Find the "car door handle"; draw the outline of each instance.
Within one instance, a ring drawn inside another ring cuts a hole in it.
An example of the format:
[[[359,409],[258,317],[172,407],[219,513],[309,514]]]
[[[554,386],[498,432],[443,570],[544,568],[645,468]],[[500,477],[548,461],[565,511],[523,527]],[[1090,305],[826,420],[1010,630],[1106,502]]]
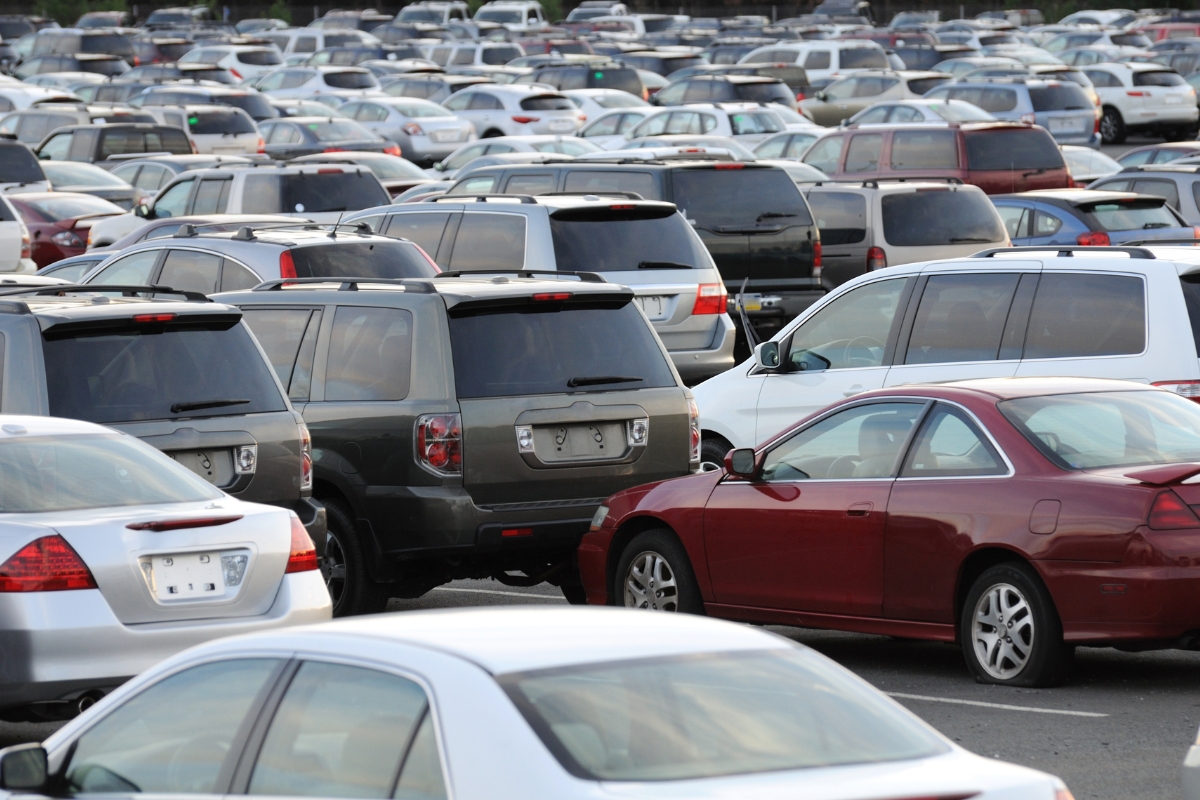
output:
[[[843,392],[843,397],[849,397],[855,395],[864,391],[862,384],[856,384],[852,386],[847,390]]]
[[[846,512],[846,516],[851,517],[867,517],[873,509],[873,503],[867,502],[851,504]]]

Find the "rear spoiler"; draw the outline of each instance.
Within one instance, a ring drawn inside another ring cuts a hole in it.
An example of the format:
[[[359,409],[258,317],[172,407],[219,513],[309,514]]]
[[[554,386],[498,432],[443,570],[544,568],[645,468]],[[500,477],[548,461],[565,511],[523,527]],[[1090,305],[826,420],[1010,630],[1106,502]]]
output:
[[[1127,477],[1152,486],[1163,486],[1182,482],[1190,478],[1200,474],[1200,463],[1186,463],[1182,464],[1174,464],[1138,470],[1124,474]]]

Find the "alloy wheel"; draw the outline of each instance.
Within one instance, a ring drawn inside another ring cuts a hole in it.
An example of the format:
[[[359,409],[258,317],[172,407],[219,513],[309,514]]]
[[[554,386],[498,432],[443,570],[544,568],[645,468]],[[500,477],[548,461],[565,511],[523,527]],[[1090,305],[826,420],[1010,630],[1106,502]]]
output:
[[[347,561],[344,549],[334,532],[327,532],[324,554],[318,561],[320,571],[325,581],[332,603],[335,608],[339,605],[345,592],[347,572]]]
[[[637,555],[630,564],[625,578],[624,603],[625,607],[662,611],[675,612],[679,611],[679,594],[675,576],[668,561],[661,554],[651,551],[646,551]]]
[[[1027,664],[1032,653],[1035,633],[1033,613],[1028,600],[1019,589],[1009,584],[1002,583],[991,586],[980,598],[976,605],[972,623],[972,640],[976,656],[981,667],[992,677],[1001,680],[1009,680],[1020,674]]]

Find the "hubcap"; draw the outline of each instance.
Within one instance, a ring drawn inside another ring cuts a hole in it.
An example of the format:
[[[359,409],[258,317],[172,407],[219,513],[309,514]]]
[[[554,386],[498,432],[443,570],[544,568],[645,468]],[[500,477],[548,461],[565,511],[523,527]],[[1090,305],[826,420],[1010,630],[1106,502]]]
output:
[[[340,604],[345,588],[347,570],[345,554],[340,542],[332,531],[327,532],[324,554],[318,561],[319,568],[324,579],[333,604],[335,608]]]
[[[674,612],[678,611],[678,592],[675,577],[668,562],[659,554],[652,551],[647,551],[637,555],[632,561],[625,576],[624,603],[625,607]]]
[[[1104,139],[1111,141],[1116,135],[1116,131],[1117,127],[1115,118],[1110,114],[1106,114],[1102,117],[1101,124],[1101,132]]]
[[[997,679],[1006,680],[1017,676],[1027,664],[1034,644],[1034,623],[1030,605],[1019,589],[1009,584],[998,584],[989,588],[980,598],[975,608],[972,626],[972,640],[978,662],[989,675]]]

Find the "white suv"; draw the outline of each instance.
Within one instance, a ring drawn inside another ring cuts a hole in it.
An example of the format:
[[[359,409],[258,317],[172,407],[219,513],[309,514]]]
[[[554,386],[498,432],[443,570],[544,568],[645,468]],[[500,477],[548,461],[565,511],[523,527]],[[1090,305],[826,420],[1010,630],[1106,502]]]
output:
[[[837,400],[873,389],[908,384],[999,377],[1066,376],[1121,379],[1155,383],[1200,402],[1200,254],[1191,247],[1098,247],[1002,248],[959,259],[911,264],[867,273],[836,288],[757,349],[753,358],[694,388],[701,414],[704,460],[720,463],[730,447],[750,447]]]
[[[1161,134],[1170,140],[1193,139],[1197,132],[1198,111],[1195,90],[1175,71],[1156,63],[1131,63],[1097,63],[1082,69],[1094,86],[1102,105],[1100,132],[1104,144],[1122,143],[1129,133],[1145,131]]]
[[[786,130],[786,125],[773,106],[765,106],[758,103],[718,103],[714,104],[692,104],[681,106],[669,106],[648,114],[643,120],[624,134],[624,138],[605,145],[605,149],[622,149],[628,141],[641,138],[677,134],[720,136],[729,137],[751,148],[772,135]]]
[[[215,65],[229,70],[238,80],[250,80],[266,74],[283,65],[283,59],[279,50],[273,46],[231,45],[213,45],[198,48],[190,51],[178,59],[178,64],[206,64]]]
[[[782,42],[761,47],[751,51],[739,60],[738,64],[780,63],[795,64],[804,68],[810,81],[839,76],[866,69],[891,69],[886,51],[878,44],[868,40],[830,40]]]
[[[494,0],[485,3],[476,11],[473,18],[474,22],[489,22],[501,24],[508,30],[518,32],[535,32],[545,28],[547,23],[541,4],[535,0]]]
[[[536,134],[553,134],[572,135],[584,123],[585,117],[566,95],[540,87],[523,85],[479,84],[459,91],[440,104],[461,118],[472,122],[481,138]]]
[[[260,92],[269,96],[284,98],[307,98],[323,95],[331,95],[349,99],[362,97],[366,95],[380,95],[380,84],[372,72],[364,67],[322,66],[294,66],[277,70],[258,80],[255,85]]]

